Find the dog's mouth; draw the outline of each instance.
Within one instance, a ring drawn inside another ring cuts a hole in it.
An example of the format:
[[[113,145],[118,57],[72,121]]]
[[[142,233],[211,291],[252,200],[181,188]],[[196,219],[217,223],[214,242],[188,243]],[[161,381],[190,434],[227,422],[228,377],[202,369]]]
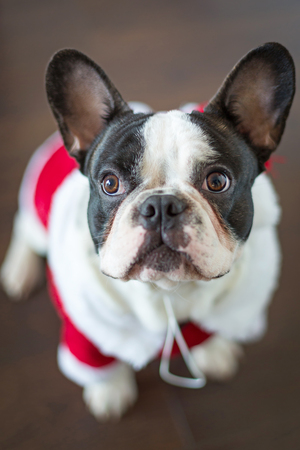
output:
[[[173,250],[165,244],[161,244],[153,250],[139,258],[135,264],[141,265],[144,267],[157,271],[165,273],[178,269],[182,263],[182,255],[178,252]]]
[[[149,281],[156,281],[162,278],[166,278],[175,281],[183,281],[200,280],[207,281],[224,276],[227,272],[222,273],[216,276],[210,277],[205,276],[201,269],[194,264],[190,256],[185,252],[174,250],[161,241],[157,246],[147,249],[147,251],[142,252],[131,265],[126,275],[123,279],[126,281],[133,279],[141,279],[141,274],[147,272],[147,277],[150,276]],[[146,281],[143,278],[142,281]]]
[[[139,255],[133,263],[127,273],[126,280],[135,279],[139,279],[142,272],[151,273],[151,278],[154,280],[164,277],[172,279],[174,274],[177,281],[183,280],[187,278],[192,279],[202,280],[206,279],[197,267],[193,264],[189,255],[171,248],[163,242],[161,243],[139,254]]]

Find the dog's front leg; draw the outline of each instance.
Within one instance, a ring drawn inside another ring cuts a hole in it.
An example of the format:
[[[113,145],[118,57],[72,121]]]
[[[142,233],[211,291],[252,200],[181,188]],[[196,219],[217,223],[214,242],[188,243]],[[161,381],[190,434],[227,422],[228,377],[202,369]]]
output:
[[[44,272],[44,265],[42,259],[36,250],[31,244],[28,238],[28,231],[27,231],[31,224],[28,225],[28,220],[23,218],[22,213],[16,216],[13,233],[9,247],[2,266],[0,276],[2,285],[7,295],[16,300],[19,300],[27,297],[31,294],[33,290],[40,286],[45,279]]]
[[[192,354],[198,367],[202,370],[204,374],[210,378],[217,380],[226,380],[234,376],[237,371],[239,363],[239,360],[243,354],[243,351],[241,345],[226,339],[217,334],[208,339],[202,344],[193,347]]]
[[[103,421],[108,419],[121,417],[127,410],[130,406],[134,404],[137,398],[138,394],[137,386],[133,369],[125,363],[116,363],[110,372],[108,377],[102,380],[86,385],[83,391],[83,397],[86,404],[91,413],[99,420]]]

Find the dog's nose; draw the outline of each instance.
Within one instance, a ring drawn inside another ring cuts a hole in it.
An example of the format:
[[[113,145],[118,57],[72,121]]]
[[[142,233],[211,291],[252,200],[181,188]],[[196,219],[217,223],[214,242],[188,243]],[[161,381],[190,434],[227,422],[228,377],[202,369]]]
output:
[[[162,226],[164,230],[172,228],[178,221],[178,216],[185,210],[187,205],[185,201],[176,197],[172,195],[153,195],[146,199],[139,208],[140,215],[142,224],[145,229],[152,230],[157,230]]]

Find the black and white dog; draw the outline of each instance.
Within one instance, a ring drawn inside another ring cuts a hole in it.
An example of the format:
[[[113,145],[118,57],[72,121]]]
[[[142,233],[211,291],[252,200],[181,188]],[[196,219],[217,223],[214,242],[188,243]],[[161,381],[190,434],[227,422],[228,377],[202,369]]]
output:
[[[2,282],[8,294],[18,297],[26,295],[39,281],[41,266],[39,256],[47,254],[55,299],[65,322],[65,335],[58,352],[59,367],[70,378],[84,387],[84,398],[94,416],[102,418],[123,413],[138,397],[133,369],[139,369],[160,353],[164,345],[170,314],[180,323],[191,321],[203,336],[192,340],[190,357],[201,373],[221,380],[235,373],[241,348],[239,343],[259,338],[266,328],[266,309],[277,283],[280,258],[276,229],[280,213],[273,187],[264,171],[266,163],[280,141],[294,95],[295,77],[293,60],[287,50],[278,43],[268,43],[249,52],[234,68],[203,112],[195,111],[188,113],[178,110],[163,113],[135,112],[123,99],[101,68],[79,51],[64,49],[55,55],[48,67],[46,84],[49,101],[60,130],[65,148],[77,161],[79,170],[73,167],[60,177],[61,164],[56,152],[63,145],[58,135],[52,136],[32,159],[23,183],[19,212],[16,218],[13,238],[2,271]],[[46,186],[50,214],[45,219],[45,207],[39,191],[41,172],[49,174]],[[58,180],[49,197],[49,187],[54,179]],[[163,301],[167,294],[171,313]]]

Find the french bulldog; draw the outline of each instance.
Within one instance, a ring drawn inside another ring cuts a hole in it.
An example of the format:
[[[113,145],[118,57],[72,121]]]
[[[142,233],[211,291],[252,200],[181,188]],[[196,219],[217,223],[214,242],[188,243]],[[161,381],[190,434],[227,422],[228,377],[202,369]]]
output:
[[[267,308],[279,277],[280,253],[276,231],[280,213],[275,191],[265,171],[265,164],[280,142],[295,92],[295,68],[289,52],[279,43],[268,43],[251,51],[238,62],[203,111],[183,109],[154,113],[146,106],[126,103],[102,69],[85,55],[75,50],[62,50],[55,54],[47,69],[46,82],[47,95],[61,135],[55,134],[35,154],[26,172],[21,190],[19,211],[15,220],[13,236],[1,273],[2,284],[11,297],[24,297],[36,287],[41,277],[41,256],[47,255],[51,293],[64,323],[63,338],[58,350],[59,366],[66,376],[82,386],[84,399],[90,410],[99,419],[122,415],[138,397],[134,372],[165,351],[164,358],[170,357],[174,339],[165,343],[168,326],[173,322],[173,335],[181,337],[191,349],[188,355],[203,376],[224,380],[236,372],[242,343],[260,338],[265,331]]]

